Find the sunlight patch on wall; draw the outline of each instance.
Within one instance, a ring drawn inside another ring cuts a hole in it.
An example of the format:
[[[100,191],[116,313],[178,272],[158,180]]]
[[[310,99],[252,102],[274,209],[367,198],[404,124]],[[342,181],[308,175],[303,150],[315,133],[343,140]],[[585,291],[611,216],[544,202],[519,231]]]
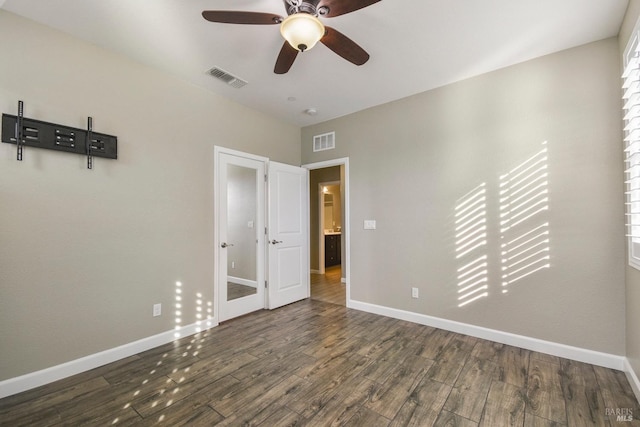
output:
[[[464,196],[457,200],[455,207],[455,246],[456,258],[460,266],[457,270],[457,292],[458,307],[461,307],[479,299],[488,296],[488,260],[486,252],[487,248],[487,195],[486,184],[482,183]]]
[[[539,271],[550,267],[550,253],[549,224],[546,214],[549,210],[548,151],[546,145],[543,149],[508,172],[500,177],[500,227],[501,249],[502,292],[507,294],[509,286]]]
[[[179,281],[177,281],[175,291],[175,330],[174,337],[178,339],[181,335],[180,332],[182,325],[182,283]]]

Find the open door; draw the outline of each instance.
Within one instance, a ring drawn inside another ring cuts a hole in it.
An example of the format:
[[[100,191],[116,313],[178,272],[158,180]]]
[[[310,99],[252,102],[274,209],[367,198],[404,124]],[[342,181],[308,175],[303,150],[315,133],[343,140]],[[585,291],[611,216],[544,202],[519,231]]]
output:
[[[269,182],[268,233],[269,237],[268,248],[268,308],[272,309],[310,297],[309,276],[308,208],[308,169],[269,161]]]
[[[223,321],[265,308],[265,293],[264,289],[265,271],[265,185],[264,180],[266,165],[264,160],[237,152],[223,152],[219,150],[217,157],[216,172],[216,199],[217,211],[216,236],[217,280],[218,320]]]

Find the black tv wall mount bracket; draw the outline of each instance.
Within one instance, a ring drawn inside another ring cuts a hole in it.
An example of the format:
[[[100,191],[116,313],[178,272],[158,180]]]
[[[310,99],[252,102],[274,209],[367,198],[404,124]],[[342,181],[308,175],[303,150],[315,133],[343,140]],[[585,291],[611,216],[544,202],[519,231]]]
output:
[[[88,117],[86,130],[45,122],[24,117],[24,101],[18,101],[18,115],[14,116],[7,114],[2,114],[2,143],[17,144],[17,160],[22,162],[24,147],[34,147],[87,155],[87,169],[93,169],[93,157],[99,157],[111,159],[117,159],[117,137],[110,135],[93,132],[93,117]]]

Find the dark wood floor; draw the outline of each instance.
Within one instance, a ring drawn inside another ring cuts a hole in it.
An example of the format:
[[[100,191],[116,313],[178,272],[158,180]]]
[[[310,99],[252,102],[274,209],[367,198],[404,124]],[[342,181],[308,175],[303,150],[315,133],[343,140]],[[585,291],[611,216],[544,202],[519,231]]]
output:
[[[344,306],[346,305],[346,290],[345,285],[341,281],[342,273],[340,265],[325,268],[325,274],[318,274],[312,273],[310,282],[311,286],[311,299],[321,301],[327,302]]]
[[[0,426],[92,425],[315,426],[341,425],[375,427],[380,426],[615,426],[639,426],[640,408],[623,373],[398,320],[379,316],[320,301],[306,300],[272,311],[261,311],[226,322],[210,330],[85,373],[30,391],[0,400]],[[617,410],[631,410],[637,421],[618,423],[609,414]]]

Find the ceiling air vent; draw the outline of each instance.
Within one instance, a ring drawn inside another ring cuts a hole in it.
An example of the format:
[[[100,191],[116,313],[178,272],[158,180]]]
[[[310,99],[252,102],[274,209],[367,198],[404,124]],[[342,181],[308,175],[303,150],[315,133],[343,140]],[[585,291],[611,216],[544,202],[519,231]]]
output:
[[[248,82],[240,78],[229,73],[228,72],[217,67],[214,67],[208,71],[209,74],[233,87],[238,88],[245,86]]]
[[[317,135],[313,137],[313,151],[315,152],[333,149],[335,148],[335,132],[325,133],[326,134]]]

